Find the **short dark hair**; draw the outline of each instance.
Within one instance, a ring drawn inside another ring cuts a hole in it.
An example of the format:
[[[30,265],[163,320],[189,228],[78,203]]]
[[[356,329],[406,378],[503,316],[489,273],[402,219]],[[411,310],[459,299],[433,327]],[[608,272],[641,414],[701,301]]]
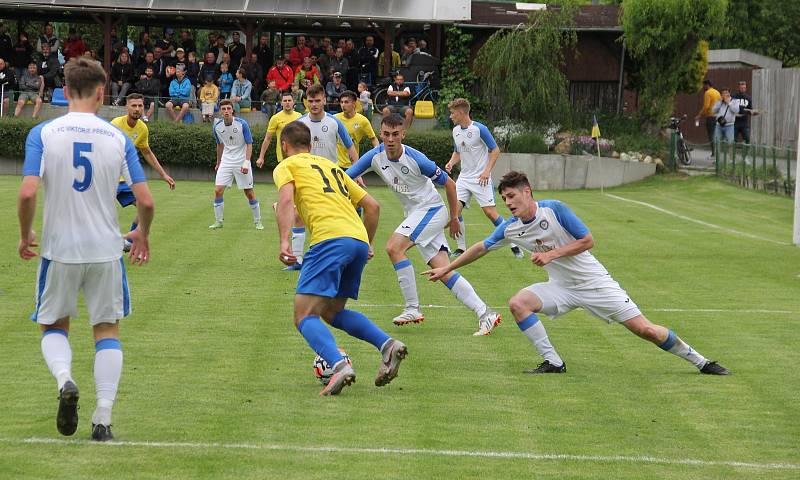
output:
[[[400,115],[396,113],[392,113],[382,119],[381,124],[383,126],[392,127],[396,127],[404,125],[404,119]]]
[[[297,148],[305,147],[310,148],[311,144],[311,133],[309,127],[305,124],[299,121],[292,121],[284,127],[281,133],[281,141],[285,141],[287,144]]]
[[[350,98],[354,102],[356,101],[358,97],[357,96],[354,92],[350,90],[346,90],[340,94],[340,99],[347,97]]]
[[[306,97],[315,97],[320,95],[325,96],[325,91],[323,87],[319,84],[314,84],[309,87],[308,88],[306,92]]]
[[[518,188],[525,187],[532,188],[526,174],[518,171],[511,171],[502,176],[498,185],[498,193],[502,193],[503,190],[507,188]]]
[[[132,93],[128,95],[127,94],[126,100],[129,102],[133,100],[144,100],[144,96],[142,94],[138,93]]]
[[[285,90],[281,92],[281,99],[283,99],[283,97],[288,96],[294,99],[293,93],[289,90]]]
[[[723,87],[719,89],[720,94],[721,93],[727,91],[729,94],[731,90],[729,87]]]
[[[219,104],[220,108],[225,105],[229,105],[233,108],[233,104],[230,99],[222,99]]]
[[[106,74],[99,62],[83,56],[71,58],[64,67],[65,83],[69,87],[72,97],[81,99],[87,98],[94,94],[96,88],[106,84]]]
[[[703,85],[705,85],[712,86],[713,84],[710,79],[706,79],[702,81]]]

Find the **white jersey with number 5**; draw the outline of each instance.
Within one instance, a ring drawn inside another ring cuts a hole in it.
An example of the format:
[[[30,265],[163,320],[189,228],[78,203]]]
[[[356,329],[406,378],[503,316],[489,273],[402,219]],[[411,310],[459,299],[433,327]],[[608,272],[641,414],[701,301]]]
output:
[[[31,130],[26,141],[23,176],[40,176],[44,191],[44,215],[41,250],[42,258],[62,263],[97,263],[117,260],[121,257],[123,243],[119,228],[116,207],[116,197],[120,176],[130,185],[146,181],[135,147],[128,136],[105,120],[89,113],[69,113],[61,117],[38,125]]]

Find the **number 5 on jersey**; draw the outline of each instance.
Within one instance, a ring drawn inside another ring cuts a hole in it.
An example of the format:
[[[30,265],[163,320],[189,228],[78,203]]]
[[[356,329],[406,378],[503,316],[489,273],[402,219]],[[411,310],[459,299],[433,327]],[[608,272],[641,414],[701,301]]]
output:
[[[74,142],[73,145],[73,165],[75,169],[83,168],[83,181],[78,181],[78,174],[76,171],[76,177],[73,181],[72,187],[79,192],[85,192],[92,184],[93,169],[90,159],[82,154],[89,152],[92,152],[92,144],[88,143]]]

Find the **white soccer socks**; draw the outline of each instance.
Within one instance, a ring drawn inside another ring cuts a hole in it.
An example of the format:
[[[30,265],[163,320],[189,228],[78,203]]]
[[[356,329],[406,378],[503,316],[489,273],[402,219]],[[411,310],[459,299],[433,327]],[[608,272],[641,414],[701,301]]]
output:
[[[659,346],[662,350],[669,352],[686,360],[693,364],[698,368],[702,368],[708,361],[706,358],[697,352],[687,344],[671,330],[669,330],[667,339]]]
[[[224,203],[223,198],[219,198],[214,200],[214,209],[215,219],[218,223],[223,221]]]
[[[59,392],[67,381],[72,380],[71,375],[71,368],[72,354],[66,331],[61,329],[52,329],[44,332],[41,339],[41,348],[44,359],[50,371],[57,381]]]
[[[306,232],[305,227],[293,227],[292,229],[291,244],[292,252],[297,259],[297,264],[302,264],[303,258],[304,249],[306,237]]]
[[[464,221],[463,216],[459,215],[458,217],[459,229],[459,235],[456,240],[457,244],[457,248],[465,252],[466,248],[465,225]]]
[[[456,271],[445,284],[451,291],[456,298],[479,317],[486,312],[487,306],[477,294],[471,284],[462,276]]]
[[[252,200],[249,200],[249,204],[253,215],[254,223],[259,223],[261,220],[260,203],[257,198]]]
[[[121,375],[123,363],[123,355],[120,342],[117,338],[104,338],[96,342],[96,351],[94,367],[94,373],[96,388],[97,407],[93,415],[92,424],[101,424],[107,426],[111,424],[111,412],[115,399]]]
[[[413,266],[409,259],[405,259],[393,265],[396,272],[401,290],[403,295],[406,307],[410,307],[419,308],[419,302]]]
[[[550,342],[544,327],[536,314],[534,312],[521,322],[516,323],[520,329],[533,345],[541,356],[552,365],[557,366],[565,364]]]

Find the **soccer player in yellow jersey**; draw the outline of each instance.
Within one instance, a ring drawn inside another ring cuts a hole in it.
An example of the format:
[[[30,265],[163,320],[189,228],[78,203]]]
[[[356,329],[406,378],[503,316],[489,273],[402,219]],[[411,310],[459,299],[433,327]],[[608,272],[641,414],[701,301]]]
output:
[[[329,329],[322,323],[321,319],[352,336],[370,343],[381,351],[382,359],[375,382],[376,387],[386,385],[396,376],[401,362],[407,354],[407,348],[403,343],[390,337],[360,312],[344,309],[348,298],[357,299],[363,270],[372,253],[371,245],[377,229],[380,208],[378,203],[330,160],[310,154],[311,134],[309,128],[301,122],[292,122],[283,129],[280,145],[287,157],[274,170],[273,175],[279,194],[277,213],[280,243],[280,261],[290,266],[297,261],[288,237],[295,215],[295,206],[311,233],[310,249],[305,255],[297,285],[294,306],[294,323],[311,348],[334,368],[331,379],[319,395],[336,395],[345,387],[355,382],[356,375],[351,365],[343,358]],[[354,207],[361,207],[364,211],[364,222],[357,216]]]
[[[369,120],[363,115],[356,112],[356,103],[357,97],[354,92],[347,90],[340,95],[339,100],[342,112],[335,114],[334,117],[340,120],[345,126],[352,139],[356,149],[356,153],[360,155],[359,148],[360,142],[365,138],[369,139],[373,147],[377,147],[379,142]],[[341,168],[346,169],[352,165],[347,150],[342,143],[338,143],[338,164]]]
[[[295,102],[291,92],[282,92],[281,99],[282,111],[275,114],[269,119],[268,127],[263,141],[261,145],[260,152],[256,164],[257,168],[262,168],[265,160],[265,154],[273,136],[276,135],[276,153],[278,162],[283,161],[283,154],[281,150],[281,132],[286,125],[301,117],[301,113],[294,111]]]
[[[147,125],[141,120],[144,110],[144,97],[136,92],[126,96],[126,115],[114,118],[111,123],[125,133],[132,141],[135,147],[142,155],[147,162],[161,177],[169,186],[171,190],[175,190],[175,181],[169,176],[152,151],[149,146],[149,133]],[[123,208],[136,203],[133,193],[124,179],[120,179],[117,194],[117,200]],[[130,231],[134,231],[139,224],[138,214],[131,224]],[[128,252],[132,244],[126,235],[124,250]]]

